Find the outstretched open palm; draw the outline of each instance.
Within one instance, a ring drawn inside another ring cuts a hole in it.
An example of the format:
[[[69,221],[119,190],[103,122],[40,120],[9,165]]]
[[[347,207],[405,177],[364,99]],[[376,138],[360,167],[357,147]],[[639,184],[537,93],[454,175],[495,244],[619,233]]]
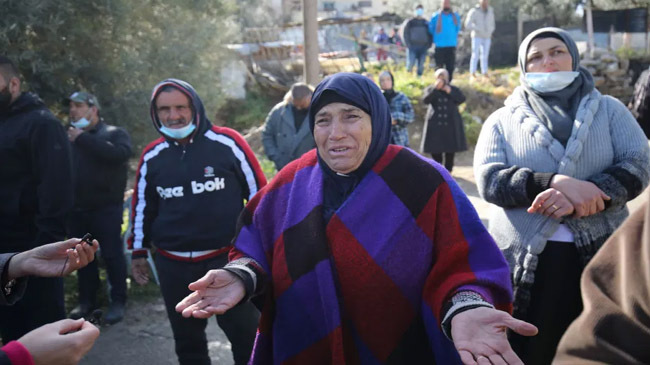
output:
[[[189,284],[188,288],[193,292],[176,305],[176,311],[181,312],[183,317],[207,318],[216,314],[222,314],[240,302],[245,295],[245,290],[244,283],[236,276],[225,270],[220,269],[218,270],[211,270],[203,277],[197,281]]]
[[[513,318],[509,313],[486,307],[479,307],[455,315],[452,320],[452,336],[454,344],[460,355],[462,362],[467,365],[474,364],[524,364],[511,348],[505,331],[509,328],[520,335],[529,336],[537,335],[537,328],[532,324]]]

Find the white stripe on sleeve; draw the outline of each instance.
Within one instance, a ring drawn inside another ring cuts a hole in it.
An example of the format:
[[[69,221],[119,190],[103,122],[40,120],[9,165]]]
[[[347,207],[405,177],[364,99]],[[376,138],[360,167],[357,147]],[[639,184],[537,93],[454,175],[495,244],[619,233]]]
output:
[[[205,133],[206,137],[210,139],[224,144],[228,146],[233,152],[233,153],[240,162],[241,169],[245,176],[247,183],[249,187],[249,194],[248,201],[258,192],[258,188],[253,170],[249,163],[243,150],[237,145],[233,139],[225,135],[218,134],[211,130],[210,130]]]
[[[144,212],[146,205],[145,193],[146,187],[146,182],[147,164],[150,159],[158,155],[163,150],[169,147],[169,145],[166,141],[159,144],[149,151],[144,155],[142,164],[140,168],[140,179],[138,180],[137,203],[135,210],[134,221],[133,223],[134,231],[133,250],[143,249],[142,243],[144,236],[143,228],[144,224]]]

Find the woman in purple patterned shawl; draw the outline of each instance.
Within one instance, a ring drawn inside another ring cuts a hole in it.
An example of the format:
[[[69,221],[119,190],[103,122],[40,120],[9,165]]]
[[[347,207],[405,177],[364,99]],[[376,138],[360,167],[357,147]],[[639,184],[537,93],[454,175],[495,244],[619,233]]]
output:
[[[507,327],[526,336],[536,334],[536,327],[510,317],[512,296],[508,265],[465,195],[443,167],[403,147],[389,144],[391,120],[388,104],[378,87],[363,75],[340,73],[324,79],[315,90],[309,112],[310,124],[317,147],[281,170],[275,178],[252,199],[242,213],[229,264],[222,269],[209,271],[202,279],[190,285],[191,293],[176,308],[186,317],[204,318],[224,312],[243,301],[251,299],[263,311],[251,360],[252,364],[434,364],[518,364],[522,363],[510,348],[505,333]]]

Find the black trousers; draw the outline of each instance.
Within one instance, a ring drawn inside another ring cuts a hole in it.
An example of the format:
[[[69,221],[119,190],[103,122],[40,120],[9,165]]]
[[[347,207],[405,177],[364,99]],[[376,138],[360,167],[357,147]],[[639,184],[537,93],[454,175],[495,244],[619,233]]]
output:
[[[455,68],[456,47],[436,47],[435,49],[434,58],[437,68],[444,67],[448,71],[449,75],[449,81],[450,83],[453,77],[453,72]]]
[[[538,335],[531,337],[521,336],[511,333],[510,342],[513,349],[526,365],[551,364],[561,337],[571,323],[583,310],[579,284],[583,267],[574,243],[548,241],[546,246],[539,258],[534,283],[531,289],[531,302],[526,314],[521,319],[531,323],[538,327],[539,331]]]
[[[446,169],[450,172],[452,171],[454,164],[454,159],[455,153],[451,152],[452,153],[433,153],[431,154],[433,159],[437,162],[445,166]]]
[[[155,262],[159,277],[161,289],[174,336],[176,354],[181,365],[202,365],[211,363],[208,351],[205,329],[207,325],[207,319],[183,318],[181,314],[175,311],[175,305],[192,292],[188,288],[188,284],[204,276],[209,270],[223,267],[227,262],[227,253],[217,257],[197,262],[191,262],[177,261],[161,255],[156,255]],[[260,314],[250,301],[236,306],[222,315],[216,316],[217,322],[228,338],[231,343],[235,364],[246,364],[250,357],[254,342]]]
[[[126,281],[127,271],[123,243],[121,237],[121,228],[123,217],[123,205],[119,203],[92,210],[71,212],[68,224],[69,236],[81,238],[85,233],[91,233],[100,244],[101,256],[106,266],[110,291],[111,301],[125,303],[127,294]],[[96,296],[101,285],[97,260],[95,260],[88,265],[78,271],[79,302],[93,307],[97,305]]]
[[[63,278],[52,278],[30,277],[23,298],[11,306],[0,306],[0,333],[4,344],[17,339],[32,330],[46,324],[65,318],[63,282]]]

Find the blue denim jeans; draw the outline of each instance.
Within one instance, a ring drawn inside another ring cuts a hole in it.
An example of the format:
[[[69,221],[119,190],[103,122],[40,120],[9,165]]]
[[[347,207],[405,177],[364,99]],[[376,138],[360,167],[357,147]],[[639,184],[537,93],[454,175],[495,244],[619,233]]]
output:
[[[476,72],[478,63],[480,59],[481,73],[485,75],[488,70],[488,61],[491,42],[491,38],[485,38],[473,37],[471,41],[472,54],[470,61],[470,73],[473,74]]]
[[[407,65],[407,72],[411,72],[413,66],[417,61],[417,73],[419,77],[423,74],[424,64],[427,52],[427,48],[421,47],[416,48],[408,48]]]

